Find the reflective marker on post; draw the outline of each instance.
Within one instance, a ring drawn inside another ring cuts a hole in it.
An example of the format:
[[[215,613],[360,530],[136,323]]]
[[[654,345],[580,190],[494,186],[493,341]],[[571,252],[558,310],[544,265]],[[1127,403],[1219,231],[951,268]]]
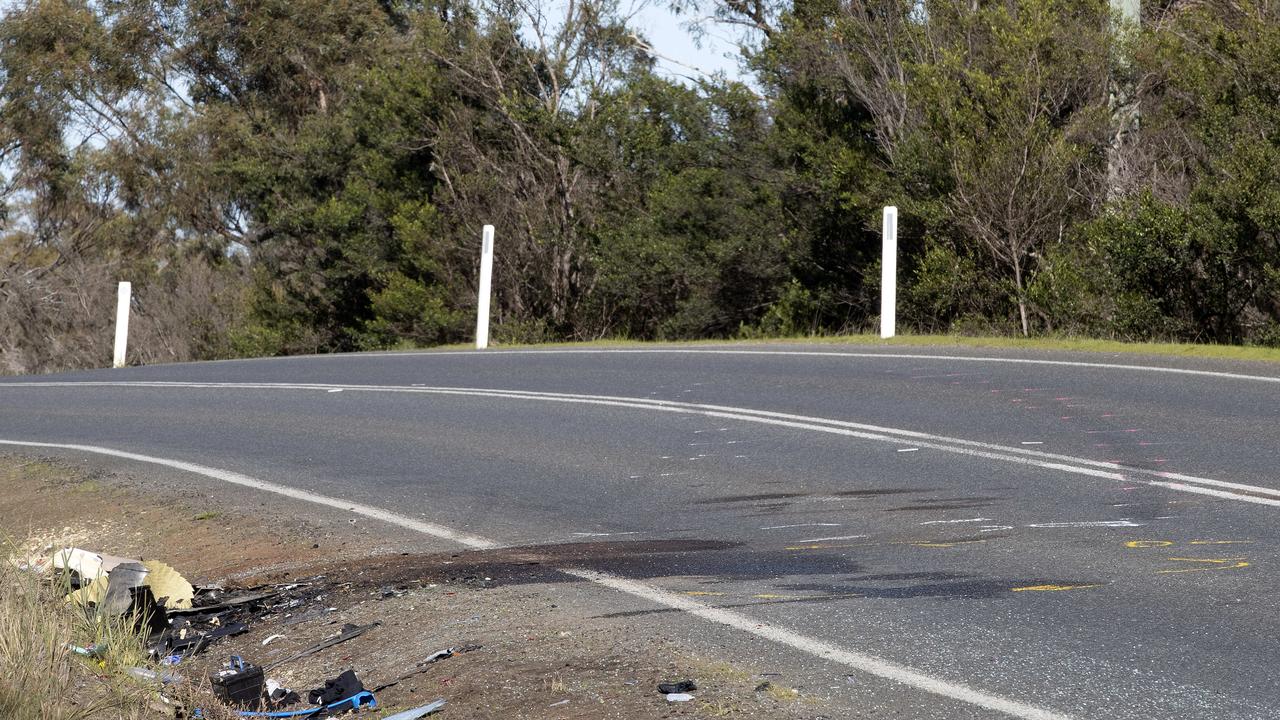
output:
[[[882,339],[892,338],[896,333],[896,287],[897,253],[897,206],[885,206],[883,213],[882,236],[883,240],[881,291],[881,330],[880,335]]]
[[[131,282],[120,282],[118,286],[118,297],[113,367],[118,368],[124,367],[126,363],[126,349],[128,332],[129,312],[131,297]]]
[[[476,337],[476,349],[487,349],[488,341],[488,330],[490,310],[491,279],[493,262],[494,246],[494,227],[486,224],[483,228],[482,243],[482,252],[478,296],[478,311]]]

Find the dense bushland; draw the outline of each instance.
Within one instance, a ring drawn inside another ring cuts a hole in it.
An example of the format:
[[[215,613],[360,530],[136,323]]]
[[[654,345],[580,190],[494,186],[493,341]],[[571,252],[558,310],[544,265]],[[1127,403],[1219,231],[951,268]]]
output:
[[[1107,0],[821,0],[678,3],[688,16],[739,32],[744,82],[715,77],[676,81],[657,71],[652,50],[611,0],[434,0],[29,0],[8,5],[0,23],[0,365],[14,373],[102,365],[109,358],[115,281],[132,280],[136,295],[131,361],[142,362],[463,342],[472,328],[481,224],[498,227],[494,331],[499,342],[604,338],[663,339],[855,332],[876,324],[880,206],[901,207],[902,325],[918,330],[1280,344],[1280,8],[1246,0],[1172,0],[1147,4],[1140,26],[1112,17]]]

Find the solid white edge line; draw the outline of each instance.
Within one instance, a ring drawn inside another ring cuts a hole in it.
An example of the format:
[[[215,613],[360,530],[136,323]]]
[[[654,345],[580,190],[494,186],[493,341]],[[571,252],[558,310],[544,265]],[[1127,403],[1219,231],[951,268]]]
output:
[[[793,350],[747,350],[716,348],[702,349],[653,349],[577,349],[457,351],[419,352],[383,352],[305,356],[316,359],[374,357],[426,357],[528,355],[691,354],[759,356],[788,356],[863,359],[939,360],[974,363],[1019,364],[1137,371],[1211,377],[1226,379],[1280,383],[1280,377],[1171,367],[1115,363],[978,356],[924,354],[916,353],[836,352]]]
[[[473,549],[488,549],[497,547],[496,543],[480,537],[456,531],[447,527],[414,519],[371,506],[335,498],[261,480],[234,472],[191,463],[90,445],[36,442],[30,441],[0,440],[0,445],[24,446],[63,449],[109,456],[167,467],[208,477],[226,482],[352,513],[391,524],[423,534],[457,543]]]
[[[1271,488],[1122,465],[1110,462],[875,425],[754,409],[642,398],[484,388],[286,383],[233,383],[154,381],[61,381],[0,384],[0,390],[17,387],[125,387],[213,389],[329,390],[335,388],[355,391],[488,397],[637,408],[738,420],[849,436],[863,439],[900,444],[908,437],[914,445],[953,453],[1017,463],[1102,478],[1133,481],[1186,492],[1187,483],[1241,491],[1246,494],[1223,492],[1202,494],[1254,504],[1280,507],[1280,489]],[[1104,469],[1112,472],[1096,472],[1090,468]],[[1159,478],[1152,481],[1135,475]]]
[[[558,571],[616,591],[695,616],[706,621],[741,631],[813,656],[926,692],[1027,720],[1072,720],[1070,716],[930,676],[912,669],[779,627],[769,625],[739,612],[713,607],[645,583],[602,572],[572,567],[557,567]],[[61,449],[108,456],[166,467],[357,514],[475,549],[491,549],[501,546],[494,541],[381,509],[257,479],[238,473],[188,462],[124,451],[99,446],[0,439],[0,445]]]

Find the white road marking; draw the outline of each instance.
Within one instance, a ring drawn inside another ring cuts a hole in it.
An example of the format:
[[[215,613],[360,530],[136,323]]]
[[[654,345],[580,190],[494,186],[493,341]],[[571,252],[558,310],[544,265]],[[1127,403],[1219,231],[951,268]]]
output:
[[[1119,363],[1108,363],[1021,358],[905,353],[803,351],[799,350],[752,350],[715,348],[693,349],[648,349],[572,349],[461,351],[384,353],[334,354],[307,356],[308,359],[333,359],[367,357],[418,357],[431,356],[442,358],[457,356],[499,357],[503,355],[575,355],[642,354],[776,356],[813,357],[840,359],[882,359],[940,361],[1018,365],[1033,365],[1150,372],[1274,383],[1280,383],[1280,377],[1227,372]],[[302,358],[279,358],[283,360]]]
[[[877,657],[854,651],[780,627],[770,625],[742,613],[714,607],[645,583],[602,572],[572,567],[559,567],[557,571],[669,608],[684,612],[707,621],[741,631],[813,656],[930,693],[1028,720],[1071,720],[1070,716],[941,679]],[[292,488],[229,471],[187,462],[89,445],[0,440],[1,445],[53,448],[103,455],[167,467],[308,502],[351,512],[475,549],[492,549],[500,546],[497,542],[440,525],[421,521],[378,508]]]
[[[867,538],[869,535],[860,534],[856,535],[835,536],[798,540],[794,542],[805,543],[843,540]]]
[[[952,453],[1037,467],[1104,479],[1138,482],[1174,490],[1280,508],[1280,489],[1262,487],[1188,475],[1127,466],[1116,463],[882,426],[801,415],[727,406],[613,396],[479,388],[267,383],[170,382],[152,381],[47,381],[42,382],[0,383],[0,391],[25,387],[93,387],[282,390],[311,390],[338,387],[351,391],[403,393],[482,397],[632,408],[744,421],[899,444],[905,439],[915,440],[918,447],[940,450]]]
[[[910,448],[901,448],[896,451],[900,453],[918,452],[919,448],[914,447]]]
[[[802,524],[798,524],[774,526],[762,527],[761,530],[771,530],[805,527],[837,527],[842,524],[836,523],[804,523]]]
[[[1135,523],[1129,520],[1125,519],[1123,520],[1093,521],[1057,522],[1029,524],[1025,527],[1034,528],[1118,528],[1141,527],[1142,523]]]
[[[992,518],[975,518],[971,519],[938,520],[936,520],[921,522],[920,525],[945,524],[967,523],[991,521]]]

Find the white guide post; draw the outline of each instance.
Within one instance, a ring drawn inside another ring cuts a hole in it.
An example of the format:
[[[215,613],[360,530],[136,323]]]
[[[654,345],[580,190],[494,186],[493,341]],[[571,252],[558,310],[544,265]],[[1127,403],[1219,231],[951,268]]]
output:
[[[483,228],[482,241],[482,252],[479,281],[477,326],[476,333],[476,349],[487,349],[488,341],[488,332],[490,309],[491,281],[494,251],[494,227],[486,224]]]
[[[120,282],[118,286],[118,295],[113,367],[118,368],[124,367],[126,363],[126,351],[131,293],[131,282]]]
[[[881,339],[893,338],[896,333],[896,287],[897,265],[897,206],[886,206],[883,211],[882,240],[881,315]]]

